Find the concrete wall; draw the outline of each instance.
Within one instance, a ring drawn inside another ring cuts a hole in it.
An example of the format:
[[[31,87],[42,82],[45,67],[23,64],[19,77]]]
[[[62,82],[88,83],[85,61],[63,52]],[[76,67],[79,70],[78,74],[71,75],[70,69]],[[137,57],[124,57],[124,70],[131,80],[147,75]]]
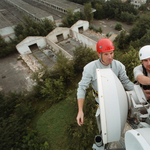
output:
[[[72,36],[75,40],[76,38],[76,41],[80,41],[78,42],[83,44],[83,46],[90,47],[95,51],[96,51],[96,46],[94,46],[98,43],[97,42],[87,37],[82,34],[79,33],[75,31],[71,31]]]
[[[48,46],[49,44],[50,49],[56,53],[59,52],[60,49],[62,52],[66,57],[67,58],[71,60],[72,59],[72,55],[71,55],[63,49],[56,44],[52,41],[47,38],[46,39]]]
[[[41,20],[45,20],[45,18],[48,19],[52,21],[54,21],[54,19],[52,15],[51,16],[47,16],[47,17],[40,18]]]
[[[46,46],[46,42],[45,37],[28,37],[23,40],[23,41],[16,45],[16,47],[18,51],[21,55],[26,54],[32,53],[29,47],[30,46],[34,44],[38,44],[37,45],[40,50],[40,48],[44,48]]]
[[[83,31],[84,31],[88,30],[89,26],[89,22],[87,21],[80,20],[76,22],[71,28],[71,30],[78,32],[79,32],[79,28],[82,27],[83,27]]]
[[[63,34],[63,38],[66,39],[67,39],[70,34],[70,30],[71,29],[67,28],[58,27],[56,28],[50,33],[45,37],[56,43],[58,42],[57,35]]]
[[[13,39],[15,38],[15,33],[13,28],[14,28],[14,26],[12,27],[7,27],[0,29],[0,34],[4,39],[6,42],[10,41],[10,38]]]

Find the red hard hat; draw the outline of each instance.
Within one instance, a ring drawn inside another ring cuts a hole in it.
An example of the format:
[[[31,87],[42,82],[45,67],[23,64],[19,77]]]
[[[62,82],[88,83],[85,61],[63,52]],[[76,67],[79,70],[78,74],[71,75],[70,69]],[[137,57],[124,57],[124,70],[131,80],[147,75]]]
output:
[[[102,39],[97,42],[97,52],[100,53],[108,52],[116,49],[115,48],[113,45],[112,41],[108,39],[104,38],[106,39]]]

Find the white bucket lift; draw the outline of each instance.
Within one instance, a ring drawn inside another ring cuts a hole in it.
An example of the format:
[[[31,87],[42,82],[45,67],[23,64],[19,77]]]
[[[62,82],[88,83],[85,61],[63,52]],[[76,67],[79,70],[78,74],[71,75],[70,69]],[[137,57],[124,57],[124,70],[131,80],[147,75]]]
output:
[[[120,141],[121,135],[124,128],[127,120],[127,116],[136,120],[136,126],[137,128],[132,130],[128,130],[125,134],[125,148],[121,149],[123,150],[150,150],[150,106],[149,102],[147,102],[146,98],[140,86],[138,85],[134,85],[134,89],[131,91],[125,91],[123,86],[120,81],[110,68],[108,69],[98,69],[96,70],[97,74],[97,78],[99,105],[96,115],[100,114],[100,122],[98,123],[98,127],[101,127],[102,135],[101,134],[102,141],[100,141],[100,142],[104,143],[100,146],[98,142],[100,138],[101,137],[97,137],[98,141],[97,140],[95,144],[93,144],[93,150],[106,150],[106,144],[117,141]]]

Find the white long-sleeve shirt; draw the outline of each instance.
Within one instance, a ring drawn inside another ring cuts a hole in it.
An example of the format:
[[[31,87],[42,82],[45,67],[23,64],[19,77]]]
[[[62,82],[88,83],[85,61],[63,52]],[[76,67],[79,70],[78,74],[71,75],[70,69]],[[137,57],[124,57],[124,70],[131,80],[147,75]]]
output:
[[[138,80],[136,79],[138,75],[144,75],[142,65],[138,65],[140,66],[136,66],[133,71],[135,80]],[[147,71],[147,76],[150,77],[150,73],[148,72]]]
[[[134,85],[129,79],[127,75],[126,76],[125,66],[120,62],[116,60],[113,60],[111,64],[107,66],[103,65],[100,61],[99,59],[94,61],[93,61],[89,63],[85,66],[82,74],[82,78],[80,82],[78,84],[77,95],[77,99],[85,99],[86,90],[89,86],[90,82],[94,90],[98,91],[97,83],[97,79],[96,70],[97,69],[111,68],[113,72],[114,72],[121,82],[126,90],[132,90]],[[96,100],[97,101],[98,101],[97,97]]]

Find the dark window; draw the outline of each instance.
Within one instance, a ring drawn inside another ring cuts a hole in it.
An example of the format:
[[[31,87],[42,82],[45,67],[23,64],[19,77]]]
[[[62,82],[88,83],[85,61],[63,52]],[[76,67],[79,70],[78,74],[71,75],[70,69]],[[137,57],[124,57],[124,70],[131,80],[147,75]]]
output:
[[[37,43],[33,44],[28,46],[32,52],[33,51],[38,50],[38,48]]]
[[[79,32],[79,33],[83,33],[83,26],[82,26],[78,28]]]
[[[64,40],[63,34],[60,34],[56,36],[58,41],[59,42]]]

